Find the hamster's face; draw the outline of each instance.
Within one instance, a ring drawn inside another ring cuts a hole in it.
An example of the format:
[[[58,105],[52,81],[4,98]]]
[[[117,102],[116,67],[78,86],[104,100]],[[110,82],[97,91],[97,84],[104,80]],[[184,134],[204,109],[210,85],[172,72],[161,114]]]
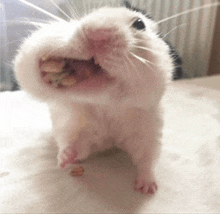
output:
[[[147,96],[156,96],[160,97],[163,92],[165,83],[171,76],[173,68],[172,60],[169,54],[169,48],[165,43],[158,35],[157,24],[140,13],[124,8],[101,8],[86,16],[79,20],[66,21],[47,24],[39,29],[26,39],[20,49],[18,54],[15,59],[15,72],[22,88],[37,97],[45,101],[60,100],[73,100],[97,102],[105,102],[112,99],[118,99],[124,96],[132,96],[143,93]]]

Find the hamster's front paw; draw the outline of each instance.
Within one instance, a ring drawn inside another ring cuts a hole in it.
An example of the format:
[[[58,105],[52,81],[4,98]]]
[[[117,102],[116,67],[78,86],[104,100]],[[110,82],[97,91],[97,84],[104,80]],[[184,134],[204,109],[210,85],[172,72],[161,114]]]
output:
[[[158,188],[157,184],[156,183],[155,179],[149,179],[144,176],[139,175],[135,183],[134,189],[144,194],[155,194]]]
[[[88,144],[82,144],[84,143],[79,144],[77,140],[73,145],[69,145],[65,147],[61,147],[59,150],[58,156],[57,157],[58,161],[58,165],[62,168],[65,168],[66,165],[71,164],[79,164],[81,161],[86,159],[90,154],[90,145]]]
[[[58,164],[61,168],[65,168],[66,165],[71,164],[77,163],[79,162],[77,158],[78,157],[78,153],[77,150],[71,147],[67,147],[67,148],[60,150],[57,159],[58,157]]]

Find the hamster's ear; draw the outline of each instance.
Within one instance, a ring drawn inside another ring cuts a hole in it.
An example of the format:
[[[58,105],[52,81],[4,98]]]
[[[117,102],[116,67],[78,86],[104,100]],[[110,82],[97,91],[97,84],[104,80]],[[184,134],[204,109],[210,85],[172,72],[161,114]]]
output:
[[[124,0],[124,4],[126,8],[136,12],[142,13],[146,18],[151,19],[152,19],[151,15],[147,13],[147,11],[146,10],[142,10],[138,8],[132,6],[128,0]]]
[[[131,9],[132,8],[130,2],[128,0],[124,0],[124,4],[126,8]]]

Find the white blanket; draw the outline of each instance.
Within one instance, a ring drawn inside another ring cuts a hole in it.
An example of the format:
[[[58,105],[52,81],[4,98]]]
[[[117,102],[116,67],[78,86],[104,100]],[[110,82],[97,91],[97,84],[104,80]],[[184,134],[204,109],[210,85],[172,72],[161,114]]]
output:
[[[220,213],[220,76],[206,78],[173,82],[169,87],[163,101],[165,112],[165,121],[162,153],[156,169],[156,174],[159,188],[157,193],[153,196],[149,195],[143,195],[134,191],[132,187],[136,174],[135,168],[126,153],[115,150],[94,156],[83,163],[85,174],[81,177],[72,177],[67,170],[60,170],[56,165],[57,148],[50,135],[51,125],[47,109],[45,105],[34,100],[23,92],[0,92],[0,213],[172,213],[194,212],[205,213]]]

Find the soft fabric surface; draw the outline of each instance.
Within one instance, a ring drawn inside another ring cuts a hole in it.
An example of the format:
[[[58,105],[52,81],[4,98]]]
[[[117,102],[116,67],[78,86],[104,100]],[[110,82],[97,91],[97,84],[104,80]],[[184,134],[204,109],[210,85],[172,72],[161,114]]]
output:
[[[47,109],[45,105],[34,100],[23,92],[8,92],[0,93],[0,204],[0,213],[106,213],[178,213],[187,212],[220,213],[220,207],[220,83],[220,76],[174,82],[169,86],[163,101],[165,116],[165,121],[162,153],[156,169],[156,173],[159,189],[155,196],[143,195],[134,191],[132,187],[136,174],[135,168],[126,153],[116,150],[109,151],[92,157],[82,164],[86,170],[84,176],[76,178],[70,175],[68,170],[60,170],[56,165],[57,148],[50,135],[51,125]]]

